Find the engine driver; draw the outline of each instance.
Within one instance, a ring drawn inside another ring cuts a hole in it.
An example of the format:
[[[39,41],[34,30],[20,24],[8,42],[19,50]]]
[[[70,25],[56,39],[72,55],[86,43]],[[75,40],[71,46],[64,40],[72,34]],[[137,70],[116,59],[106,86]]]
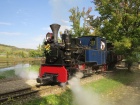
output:
[[[54,39],[53,34],[48,32],[46,35],[46,41],[44,43],[45,45],[49,43],[53,43],[54,41]]]

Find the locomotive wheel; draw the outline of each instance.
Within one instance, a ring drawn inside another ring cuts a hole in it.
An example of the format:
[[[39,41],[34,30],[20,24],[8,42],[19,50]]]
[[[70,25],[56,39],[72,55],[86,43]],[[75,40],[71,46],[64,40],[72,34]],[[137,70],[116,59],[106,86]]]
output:
[[[69,72],[68,74],[68,79],[69,81],[72,77],[72,76]]]
[[[96,64],[93,64],[92,69],[95,73],[97,73],[99,68],[100,67]]]
[[[74,75],[75,77],[75,75],[78,70],[75,68],[69,68],[68,71],[68,79],[71,79]]]

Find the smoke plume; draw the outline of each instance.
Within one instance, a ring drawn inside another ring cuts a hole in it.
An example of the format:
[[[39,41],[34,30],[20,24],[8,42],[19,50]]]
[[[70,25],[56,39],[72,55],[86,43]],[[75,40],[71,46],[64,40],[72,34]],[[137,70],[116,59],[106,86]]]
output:
[[[107,104],[102,104],[103,102],[102,103],[100,98],[102,98],[96,93],[92,91],[90,90],[92,89],[84,89],[80,84],[81,73],[77,73],[75,77],[74,77],[70,80],[68,81],[70,82],[68,82],[73,93],[74,100],[73,104],[76,105],[74,104],[79,105],[109,105]]]
[[[28,64],[18,64],[20,65],[16,65],[15,68],[15,74],[20,77],[24,79],[36,79],[38,75],[38,73],[32,70],[28,70],[28,69],[30,65]]]

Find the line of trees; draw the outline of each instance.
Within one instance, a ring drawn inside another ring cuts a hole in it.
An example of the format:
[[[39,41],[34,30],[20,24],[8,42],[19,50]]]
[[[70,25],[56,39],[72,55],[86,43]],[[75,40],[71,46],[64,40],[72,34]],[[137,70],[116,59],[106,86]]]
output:
[[[69,12],[71,12],[70,21],[71,23],[72,21],[72,31],[71,29],[72,34],[76,37],[84,35],[93,35],[105,37],[105,38],[113,43],[115,49],[114,51],[118,54],[124,55],[126,62],[128,66],[128,70],[130,70],[133,62],[137,62],[140,61],[140,15],[140,1],[138,0],[93,0],[92,3],[94,3],[97,12],[98,11],[100,15],[101,16],[95,17],[92,15],[90,15],[91,9],[92,8],[88,8],[88,9],[85,13],[85,8],[82,9],[84,10],[80,12],[78,7],[70,9]],[[84,25],[82,26],[80,25],[80,21],[81,17],[84,21]],[[90,32],[91,28],[93,31],[93,33]]]
[[[29,49],[15,48],[17,47],[12,46],[0,45],[0,58],[22,58],[35,57],[39,57],[43,56],[42,53],[42,52],[39,48],[39,46],[37,50]]]
[[[140,1],[138,0],[94,0],[93,3],[95,4],[97,12],[98,11],[100,15],[100,16],[94,19],[91,23],[92,26],[96,29],[99,34],[100,32],[100,36],[106,37],[108,40],[112,41],[115,47],[115,52],[118,52],[116,53],[124,55],[126,62],[128,66],[128,70],[130,70],[133,62],[135,61],[139,61],[140,59],[138,56],[140,53]]]
[[[90,15],[92,9],[90,6],[86,12],[85,7],[81,12],[78,7],[74,7],[69,10],[69,11],[71,14],[69,17],[71,24],[72,22],[72,27],[71,32],[74,37],[78,37],[84,35],[93,35],[105,37],[105,38],[113,43],[115,50],[114,50],[117,54],[121,54],[125,56],[126,62],[128,66],[128,70],[130,70],[133,62],[135,62],[140,61],[140,14],[140,1],[138,0],[93,0],[92,3],[94,3],[97,12],[98,11],[100,15],[101,16],[95,17],[94,18],[94,14],[92,15]],[[40,54],[43,54],[43,43],[38,49],[37,51],[40,51]],[[83,25],[80,24],[83,22]]]

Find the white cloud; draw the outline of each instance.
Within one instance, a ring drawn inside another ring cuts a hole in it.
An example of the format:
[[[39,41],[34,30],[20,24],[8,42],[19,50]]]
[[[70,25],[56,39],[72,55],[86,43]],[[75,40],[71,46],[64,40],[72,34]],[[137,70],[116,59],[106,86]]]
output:
[[[68,13],[69,7],[71,2],[74,2],[73,0],[49,0],[49,2],[51,6],[52,10],[51,8],[52,12],[53,21],[56,23],[60,23],[60,25],[62,21],[61,20],[65,18],[69,18],[65,16],[64,15]],[[72,3],[74,4],[76,3]]]
[[[55,3],[63,3],[62,4],[64,3],[65,6],[66,3],[71,5],[72,3],[74,5],[75,3],[75,5],[79,3],[80,1],[81,3],[81,0],[77,1],[78,0],[49,0],[50,3],[54,3],[53,5],[55,5]]]
[[[11,36],[17,36],[22,35],[22,33],[16,32],[0,32],[0,35],[4,35]]]
[[[13,24],[6,22],[0,22],[0,25],[5,25],[9,26]]]
[[[69,21],[65,20],[62,19],[62,21],[61,19],[62,23],[66,24],[71,23]]]

